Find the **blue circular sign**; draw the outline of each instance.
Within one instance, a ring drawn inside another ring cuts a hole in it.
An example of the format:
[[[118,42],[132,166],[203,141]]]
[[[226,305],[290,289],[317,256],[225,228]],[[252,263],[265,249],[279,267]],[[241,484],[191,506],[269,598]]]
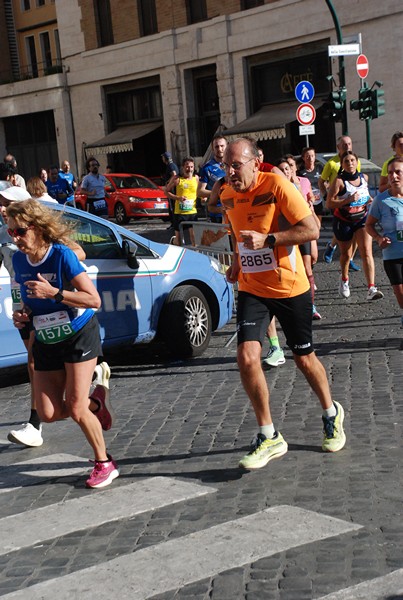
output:
[[[295,95],[297,100],[301,103],[310,103],[314,97],[315,93],[314,86],[308,81],[300,81],[295,88]]]

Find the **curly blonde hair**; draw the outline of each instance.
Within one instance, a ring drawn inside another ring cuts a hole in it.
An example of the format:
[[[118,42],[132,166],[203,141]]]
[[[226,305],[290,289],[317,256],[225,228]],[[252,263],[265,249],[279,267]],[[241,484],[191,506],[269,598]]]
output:
[[[27,226],[31,225],[40,230],[43,240],[47,243],[61,243],[67,245],[71,244],[71,236],[74,232],[75,226],[73,222],[62,219],[62,213],[49,208],[37,200],[33,199],[29,199],[24,201],[14,202],[9,205],[6,210],[7,217],[15,220],[19,226]]]

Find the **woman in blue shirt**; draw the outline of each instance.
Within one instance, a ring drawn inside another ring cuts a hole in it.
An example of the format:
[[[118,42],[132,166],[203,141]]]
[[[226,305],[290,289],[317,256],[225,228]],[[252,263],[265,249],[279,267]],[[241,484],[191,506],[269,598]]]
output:
[[[20,291],[23,308],[13,312],[13,322],[18,329],[31,318],[35,332],[33,351],[35,368],[34,383],[37,401],[37,410],[42,421],[51,422],[71,417],[81,428],[94,452],[94,468],[86,483],[87,487],[95,488],[108,486],[119,474],[117,465],[106,451],[102,430],[106,417],[111,417],[108,403],[88,396],[98,355],[102,354],[98,323],[94,312],[101,306],[100,296],[74,252],[65,245],[72,233],[70,224],[62,220],[61,215],[33,199],[24,202],[14,203],[7,208],[8,232],[18,249],[13,258],[15,279],[20,285]]]
[[[387,167],[388,177],[388,190],[377,195],[370,208],[366,223],[366,229],[382,250],[384,268],[388,277],[402,313],[401,318],[401,324],[403,328],[403,156],[390,159]],[[375,228],[376,223],[380,225],[382,229],[381,233]]]

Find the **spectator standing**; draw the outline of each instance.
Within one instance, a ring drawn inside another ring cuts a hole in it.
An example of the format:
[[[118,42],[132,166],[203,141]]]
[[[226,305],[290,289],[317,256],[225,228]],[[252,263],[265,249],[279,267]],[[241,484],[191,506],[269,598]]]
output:
[[[270,411],[268,386],[260,362],[261,346],[269,322],[274,315],[279,320],[297,365],[318,397],[323,410],[324,439],[321,446],[324,451],[335,452],[343,448],[346,440],[343,428],[344,410],[338,402],[332,400],[325,369],[314,352],[312,338],[312,304],[301,256],[295,246],[317,238],[319,231],[310,208],[293,185],[280,175],[259,172],[259,160],[255,146],[248,139],[240,138],[229,144],[225,152],[224,163],[229,185],[223,192],[221,198],[236,242],[232,264],[227,271],[227,279],[234,284],[237,280],[239,288],[237,311],[238,339],[237,359],[242,382],[254,410],[259,430],[249,452],[238,464],[244,469],[257,469],[265,466],[269,461],[286,453],[288,446],[282,435],[275,429]]]
[[[76,179],[74,175],[70,170],[70,164],[68,160],[64,160],[62,163],[61,168],[59,172],[60,177],[66,179],[68,182],[72,191],[72,192],[67,198],[66,202],[70,203],[74,202],[74,192],[77,187],[77,183]]]
[[[4,158],[4,162],[10,164],[14,170],[15,174],[13,180],[13,185],[26,189],[26,186],[24,178],[19,174],[18,173],[18,168],[16,159],[13,155],[9,154],[7,154]]]
[[[225,172],[222,165],[223,162],[224,152],[227,146],[227,140],[222,134],[217,134],[212,138],[211,146],[213,157],[199,169],[199,175],[198,197],[203,201],[207,203],[215,182],[225,177]],[[207,211],[208,217],[211,222],[220,223],[222,222],[222,214],[215,212],[211,212]],[[219,199],[217,206],[220,206]]]
[[[14,171],[10,165],[9,163],[0,163],[0,191],[12,186],[11,180],[14,173]]]
[[[106,177],[99,173],[99,163],[94,157],[90,157],[87,161],[86,165],[89,172],[83,179],[81,185],[81,193],[87,196],[87,209],[90,213],[107,218],[108,212],[108,206],[105,198],[109,195],[105,192],[105,187],[108,186],[108,181]]]
[[[396,156],[389,161],[387,169],[388,175],[388,184],[389,191],[378,194],[371,205],[365,226],[367,232],[378,244],[382,251],[384,269],[389,280],[401,311],[401,325],[403,329],[403,156]],[[382,229],[381,233],[375,228],[378,223]]]
[[[48,178],[48,174],[47,170],[43,167],[42,167],[39,172],[39,176],[41,180],[42,180],[45,185]]]
[[[57,201],[47,193],[47,189],[45,184],[39,176],[35,176],[30,178],[27,182],[26,187],[28,193],[30,197],[37,200],[50,202],[57,203]]]
[[[48,178],[45,184],[47,189],[48,194],[53,198],[60,204],[65,204],[65,203],[72,192],[72,190],[67,180],[61,177],[59,173],[59,169],[57,165],[52,165],[49,169]]]
[[[387,159],[383,164],[379,185],[379,192],[381,193],[387,190],[389,181],[388,174],[388,166],[392,158],[401,157],[403,156],[403,132],[397,131],[392,135],[391,142],[391,146],[394,154]]]

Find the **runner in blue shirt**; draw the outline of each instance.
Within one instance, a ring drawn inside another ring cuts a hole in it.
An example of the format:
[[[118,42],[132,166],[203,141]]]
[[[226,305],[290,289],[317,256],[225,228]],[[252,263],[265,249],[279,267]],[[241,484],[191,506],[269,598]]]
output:
[[[107,452],[102,431],[110,428],[113,419],[107,396],[99,397],[89,396],[92,377],[101,349],[99,326],[94,312],[101,306],[101,299],[94,285],[74,252],[66,246],[72,233],[71,224],[62,220],[62,215],[36,200],[30,199],[23,202],[15,202],[7,207],[8,233],[19,250],[12,256],[16,282],[20,284],[21,307],[13,311],[13,322],[18,329],[31,319],[35,333],[33,352],[35,371],[34,385],[38,413],[42,421],[51,422],[71,417],[80,427],[93,450],[95,466],[86,482],[87,487],[100,488],[109,485],[119,474],[118,466]]]
[[[199,176],[198,197],[207,201],[208,201],[214,184],[225,176],[225,171],[222,164],[224,154],[227,144],[227,140],[223,135],[217,134],[213,138],[211,145],[213,156],[210,160],[201,167],[199,171]],[[217,213],[208,212],[208,217],[211,222],[222,223],[222,215]],[[222,206],[219,202],[216,206]]]

